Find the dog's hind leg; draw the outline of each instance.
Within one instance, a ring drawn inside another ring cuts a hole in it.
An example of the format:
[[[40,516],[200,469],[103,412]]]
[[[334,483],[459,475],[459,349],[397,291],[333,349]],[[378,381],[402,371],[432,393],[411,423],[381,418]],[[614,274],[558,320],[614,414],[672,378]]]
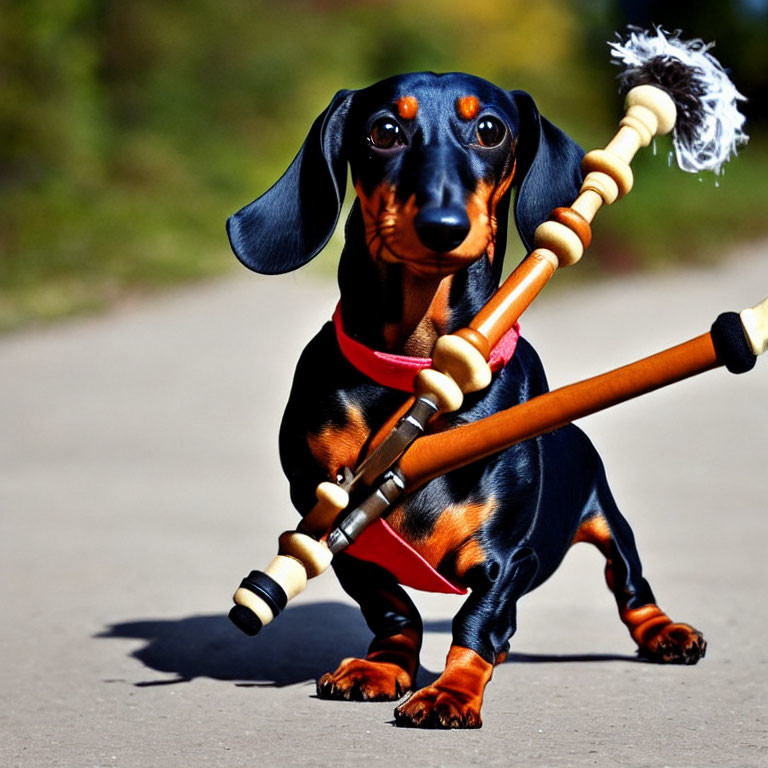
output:
[[[573,542],[586,541],[595,545],[606,558],[605,579],[616,599],[620,616],[638,647],[639,654],[650,660],[662,663],[694,664],[705,655],[706,643],[701,633],[688,624],[674,622],[659,608],[649,585],[642,574],[642,567],[631,528],[619,511],[604,478],[599,483],[594,497],[595,503],[580,524]]]
[[[418,668],[423,629],[422,621],[414,604],[389,573],[379,566],[341,554],[334,558],[333,567],[345,591],[358,602],[364,617],[374,635],[365,658],[346,658],[334,672],[323,675],[317,682],[317,693],[320,698],[366,701],[393,701],[399,699],[412,688]]]

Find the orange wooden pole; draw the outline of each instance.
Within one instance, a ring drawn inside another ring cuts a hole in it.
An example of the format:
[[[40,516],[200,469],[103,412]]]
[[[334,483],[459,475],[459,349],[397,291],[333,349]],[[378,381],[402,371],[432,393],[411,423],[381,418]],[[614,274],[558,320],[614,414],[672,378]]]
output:
[[[470,323],[469,328],[476,331],[487,341],[489,351],[495,345],[508,329],[512,327],[526,309],[555,273],[556,263],[539,252],[535,250],[524,259],[499,288],[490,300],[481,310]]]
[[[685,343],[607,373],[547,393],[483,419],[442,432],[424,436],[417,440],[400,459],[399,468],[405,480],[406,488],[410,492],[436,477],[501,451],[510,446],[564,426],[574,420],[713,368],[720,366],[710,334],[706,333]]]

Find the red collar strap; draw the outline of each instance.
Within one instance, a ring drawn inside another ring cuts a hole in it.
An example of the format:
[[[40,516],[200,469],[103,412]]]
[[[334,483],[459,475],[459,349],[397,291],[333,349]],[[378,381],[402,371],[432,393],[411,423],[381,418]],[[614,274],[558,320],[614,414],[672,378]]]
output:
[[[355,368],[369,378],[383,386],[407,392],[413,392],[413,380],[420,371],[431,367],[432,359],[390,354],[372,349],[356,341],[346,334],[343,328],[340,302],[334,311],[333,318],[337,341],[343,355]],[[519,324],[516,323],[499,341],[493,348],[488,362],[493,372],[501,370],[510,360],[514,354],[519,336]]]

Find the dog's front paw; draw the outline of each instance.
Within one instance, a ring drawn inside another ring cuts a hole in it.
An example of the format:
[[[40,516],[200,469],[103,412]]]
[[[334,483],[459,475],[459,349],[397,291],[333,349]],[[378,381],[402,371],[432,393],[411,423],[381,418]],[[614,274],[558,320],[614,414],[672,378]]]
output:
[[[656,634],[639,647],[639,655],[659,663],[695,664],[705,656],[707,644],[701,632],[688,624],[672,622],[666,625]]]
[[[317,693],[320,698],[356,701],[396,701],[412,688],[412,676],[398,665],[387,662],[375,662],[364,659],[348,658],[343,660],[335,672],[323,675],[317,682]]]
[[[482,724],[480,713],[482,698],[463,691],[453,690],[437,685],[432,685],[415,692],[402,704],[394,710],[396,724],[400,726],[428,728],[480,728]]]

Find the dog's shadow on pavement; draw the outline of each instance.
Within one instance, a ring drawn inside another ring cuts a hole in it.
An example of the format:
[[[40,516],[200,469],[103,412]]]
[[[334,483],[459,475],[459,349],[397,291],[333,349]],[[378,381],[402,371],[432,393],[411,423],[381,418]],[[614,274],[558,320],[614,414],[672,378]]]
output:
[[[343,657],[364,655],[372,637],[357,607],[335,602],[323,602],[290,607],[256,637],[248,637],[234,627],[225,615],[204,615],[178,619],[129,621],[110,626],[96,637],[145,640],[145,644],[130,654],[150,669],[176,675],[173,679],[147,681],[138,686],[162,685],[188,681],[202,677],[236,682],[241,685],[285,686],[316,679],[324,673],[334,670]],[[426,623],[425,630],[450,632],[450,621]],[[422,670],[422,675],[433,678],[437,677]]]
[[[257,637],[248,637],[233,626],[224,614],[162,620],[137,620],[112,625],[96,637],[144,640],[145,644],[130,654],[146,667],[176,677],[136,683],[139,688],[185,682],[202,677],[232,682],[245,686],[285,686],[313,680],[334,669],[343,657],[364,655],[372,636],[357,607],[336,602],[320,602],[289,607]],[[605,654],[559,656],[510,653],[506,663],[541,663],[611,661],[638,661],[637,657]],[[425,621],[424,631],[450,635],[451,620]],[[419,672],[418,685],[425,685],[434,681],[438,675],[423,668]]]

